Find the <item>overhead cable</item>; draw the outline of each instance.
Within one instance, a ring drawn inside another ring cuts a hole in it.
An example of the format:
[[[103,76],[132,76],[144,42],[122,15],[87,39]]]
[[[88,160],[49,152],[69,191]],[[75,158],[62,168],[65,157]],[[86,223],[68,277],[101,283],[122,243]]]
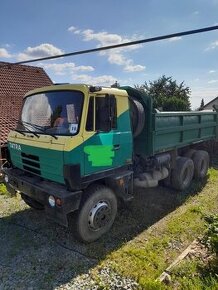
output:
[[[185,36],[190,35],[207,32],[215,30],[218,30],[218,25],[207,27],[204,28],[186,31],[170,34],[155,37],[138,40],[123,43],[100,47],[91,49],[75,51],[73,52],[45,57],[16,62],[11,64],[17,65],[20,64],[25,64],[34,62],[50,60],[60,58],[79,55],[97,52],[101,51],[114,49],[119,48],[147,43],[152,42],[159,41],[172,38]]]

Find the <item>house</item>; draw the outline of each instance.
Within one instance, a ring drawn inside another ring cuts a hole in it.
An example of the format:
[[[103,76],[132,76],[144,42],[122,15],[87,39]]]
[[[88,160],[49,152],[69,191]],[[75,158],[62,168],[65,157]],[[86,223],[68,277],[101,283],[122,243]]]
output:
[[[218,97],[215,98],[208,103],[204,105],[202,109],[205,110],[212,110],[214,105],[218,106]]]
[[[16,127],[16,121],[19,117],[19,113],[22,105],[23,96],[30,90],[40,87],[45,86],[52,85],[52,81],[42,68],[38,67],[22,65],[16,65],[4,62],[0,62],[0,165],[2,164],[1,160],[5,158],[6,145],[7,141],[7,136],[10,130]]]

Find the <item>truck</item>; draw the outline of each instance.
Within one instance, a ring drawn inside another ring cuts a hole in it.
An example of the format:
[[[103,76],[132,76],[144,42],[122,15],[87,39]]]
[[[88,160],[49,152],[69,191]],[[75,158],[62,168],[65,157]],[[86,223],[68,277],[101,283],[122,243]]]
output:
[[[143,92],[128,86],[117,88],[104,87],[81,84],[63,84],[44,87],[30,91],[24,96],[23,105],[16,129],[10,132],[8,138],[8,164],[3,168],[4,180],[9,192],[19,193],[24,201],[31,207],[39,210],[43,210],[47,216],[63,226],[70,227],[75,235],[80,241],[88,243],[97,240],[110,229],[114,222],[118,209],[118,205],[130,201],[134,196],[134,186],[143,188],[145,193],[147,188],[157,186],[161,183],[180,191],[186,190],[190,185],[193,179],[201,179],[206,176],[209,164],[209,154],[204,150],[197,150],[196,144],[210,140],[218,140],[218,108],[211,111],[161,112],[154,108],[152,98]]]

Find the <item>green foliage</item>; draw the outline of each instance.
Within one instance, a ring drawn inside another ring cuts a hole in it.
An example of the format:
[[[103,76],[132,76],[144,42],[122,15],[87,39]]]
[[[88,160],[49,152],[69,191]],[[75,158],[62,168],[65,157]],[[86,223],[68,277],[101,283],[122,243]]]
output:
[[[0,185],[0,195],[9,196],[9,194],[4,184],[2,182]]]
[[[160,290],[165,289],[164,285],[159,281],[153,280],[155,279],[150,279],[147,277],[140,277],[139,280],[139,284],[141,285],[142,289],[151,290]]]
[[[205,219],[207,223],[208,228],[204,238],[204,243],[210,250],[218,255],[218,213],[217,215],[209,216],[205,217]]]
[[[181,262],[180,265],[173,269],[172,276],[171,274],[172,282],[172,288],[170,289],[178,289],[183,290],[196,289],[213,290],[217,290],[218,284],[218,278],[216,273],[216,269],[211,268],[198,258],[193,259],[195,260],[186,259]]]
[[[190,95],[191,91],[190,88],[185,86],[184,82],[177,84],[176,80],[173,80],[172,77],[167,77],[164,75],[157,80],[152,82],[150,80],[148,83],[146,82],[142,85],[136,85],[135,87],[140,90],[144,92],[153,98],[154,102],[154,108],[160,108],[164,111],[189,111],[191,107],[190,104]]]

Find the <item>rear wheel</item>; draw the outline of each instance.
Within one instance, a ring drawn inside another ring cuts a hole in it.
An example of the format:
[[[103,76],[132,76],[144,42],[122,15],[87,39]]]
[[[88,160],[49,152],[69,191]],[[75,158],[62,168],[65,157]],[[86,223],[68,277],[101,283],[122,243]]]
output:
[[[98,239],[110,229],[115,219],[117,211],[117,199],[115,195],[111,189],[105,186],[101,185],[92,185],[85,193],[85,198],[82,202],[82,204],[76,218],[75,231],[76,237],[80,240],[84,242],[92,242]]]
[[[196,179],[200,179],[204,178],[207,174],[207,173],[209,166],[209,154],[205,151],[201,150],[197,150],[194,154],[192,158],[194,163],[194,178]]]
[[[184,190],[188,188],[192,180],[194,173],[194,164],[192,160],[188,158],[179,156],[176,160],[176,167],[172,170],[172,174],[171,181],[173,187],[178,190]]]
[[[21,197],[28,206],[37,210],[43,210],[44,208],[44,206],[40,203],[36,201],[28,196],[22,193],[21,196]]]

